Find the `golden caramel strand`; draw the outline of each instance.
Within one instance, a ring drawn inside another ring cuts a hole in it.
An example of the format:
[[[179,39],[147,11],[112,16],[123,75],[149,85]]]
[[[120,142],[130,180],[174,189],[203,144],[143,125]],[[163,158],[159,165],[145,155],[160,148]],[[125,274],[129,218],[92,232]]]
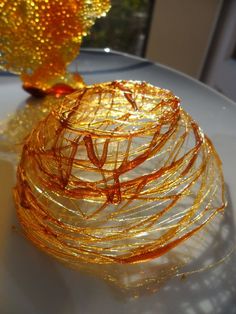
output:
[[[18,168],[17,183],[14,193],[19,219],[28,238],[42,250],[73,267],[80,267],[80,263],[117,264],[132,264],[151,260],[166,254],[204,228],[226,205],[224,194],[224,183],[220,160],[210,140],[203,133],[197,124],[179,105],[179,99],[170,92],[150,85],[144,82],[116,81],[88,86],[66,97],[33,131],[24,144],[21,161]]]

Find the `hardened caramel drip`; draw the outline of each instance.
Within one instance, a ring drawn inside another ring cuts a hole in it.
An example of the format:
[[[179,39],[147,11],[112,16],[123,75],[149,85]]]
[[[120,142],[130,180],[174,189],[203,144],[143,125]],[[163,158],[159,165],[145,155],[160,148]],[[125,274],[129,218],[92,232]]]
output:
[[[78,54],[82,39],[87,34],[97,18],[105,15],[110,7],[110,0],[8,0],[1,0],[0,7],[0,69],[9,71],[14,73],[21,74],[24,88],[32,94],[40,97],[44,92],[49,93],[53,92],[52,86],[59,83],[68,84],[75,88],[81,87],[83,82],[80,76],[67,73],[66,67]]]
[[[225,207],[224,184],[220,160],[211,142],[187,113],[179,106],[179,99],[170,92],[142,82],[116,81],[86,87],[66,97],[38,126],[31,134],[25,143],[21,161],[18,168],[18,180],[14,193],[19,219],[27,236],[37,246],[49,254],[73,267],[79,267],[80,263],[118,263],[123,264],[136,263],[160,257],[192,236],[203,227],[220,211]]]

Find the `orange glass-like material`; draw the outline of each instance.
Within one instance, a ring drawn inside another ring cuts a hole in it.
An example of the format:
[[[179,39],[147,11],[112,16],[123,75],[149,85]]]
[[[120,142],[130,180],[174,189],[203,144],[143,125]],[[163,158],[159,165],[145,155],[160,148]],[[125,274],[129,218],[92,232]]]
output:
[[[19,220],[27,237],[40,249],[73,267],[79,267],[86,263],[109,264],[130,264],[148,261],[164,255],[191,237],[201,229],[225,207],[224,183],[220,160],[211,142],[196,123],[180,106],[179,99],[169,91],[152,86],[144,82],[116,81],[88,86],[68,96],[38,125],[25,142],[21,161],[18,168],[17,183],[14,193]]]
[[[83,82],[80,76],[70,74],[66,71],[66,67],[78,54],[82,39],[87,33],[98,17],[104,16],[110,7],[110,0],[6,0],[2,0],[0,4],[0,69],[20,74],[23,82],[24,88],[33,94],[40,95],[46,91],[53,94],[52,86],[59,83],[60,85],[56,87],[55,93],[59,94],[69,92],[64,84],[70,85],[74,88],[81,87]]]

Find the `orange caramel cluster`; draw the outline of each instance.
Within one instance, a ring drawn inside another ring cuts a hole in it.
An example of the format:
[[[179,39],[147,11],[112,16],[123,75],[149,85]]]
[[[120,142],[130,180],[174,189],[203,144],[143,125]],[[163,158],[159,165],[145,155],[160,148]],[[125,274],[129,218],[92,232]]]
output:
[[[67,73],[66,67],[78,54],[82,39],[87,33],[98,17],[104,16],[110,7],[110,0],[7,0],[2,0],[0,4],[0,69],[20,74],[25,89],[36,94],[50,89],[53,85],[62,83],[70,85],[75,88],[81,87],[83,82],[80,76]],[[56,89],[60,89],[59,94],[65,86],[61,85]]]
[[[27,237],[39,248],[70,266],[79,268],[81,263],[114,264],[132,264],[150,260],[164,255],[195,234],[225,207],[224,183],[220,160],[211,142],[192,118],[180,107],[179,99],[170,92],[143,82],[115,81],[86,87],[67,96],[34,130],[25,142],[21,160],[18,168],[17,183],[14,193],[18,216]]]

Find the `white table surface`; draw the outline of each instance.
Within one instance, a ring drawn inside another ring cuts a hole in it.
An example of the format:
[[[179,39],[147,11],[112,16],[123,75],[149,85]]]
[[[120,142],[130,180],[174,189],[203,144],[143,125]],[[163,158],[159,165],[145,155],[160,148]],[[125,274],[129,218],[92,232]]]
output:
[[[174,278],[167,282],[157,293],[142,295],[138,298],[127,297],[114,291],[105,282],[89,275],[68,269],[42,253],[32,246],[27,240],[12,229],[12,225],[17,225],[14,204],[12,198],[11,190],[15,180],[15,172],[11,164],[0,153],[0,314],[7,314],[94,314],[118,313],[169,314],[175,313],[188,314],[208,313],[213,314],[229,314],[236,313],[236,254],[234,253],[229,261],[215,268],[189,277],[183,281],[178,278]],[[182,99],[182,105],[202,127],[205,133],[210,136],[223,162],[224,171],[229,203],[226,211],[225,222],[229,232],[229,238],[234,239],[236,235],[235,227],[236,219],[236,168],[235,164],[236,152],[236,104],[204,85],[180,73],[160,65],[149,62],[143,59],[113,52],[107,53],[101,50],[83,50],[72,68],[76,67],[88,84],[105,81],[120,79],[144,80],[158,86],[169,89]],[[18,77],[8,74],[0,74],[0,120],[24,104],[28,96],[21,88],[21,83]]]

